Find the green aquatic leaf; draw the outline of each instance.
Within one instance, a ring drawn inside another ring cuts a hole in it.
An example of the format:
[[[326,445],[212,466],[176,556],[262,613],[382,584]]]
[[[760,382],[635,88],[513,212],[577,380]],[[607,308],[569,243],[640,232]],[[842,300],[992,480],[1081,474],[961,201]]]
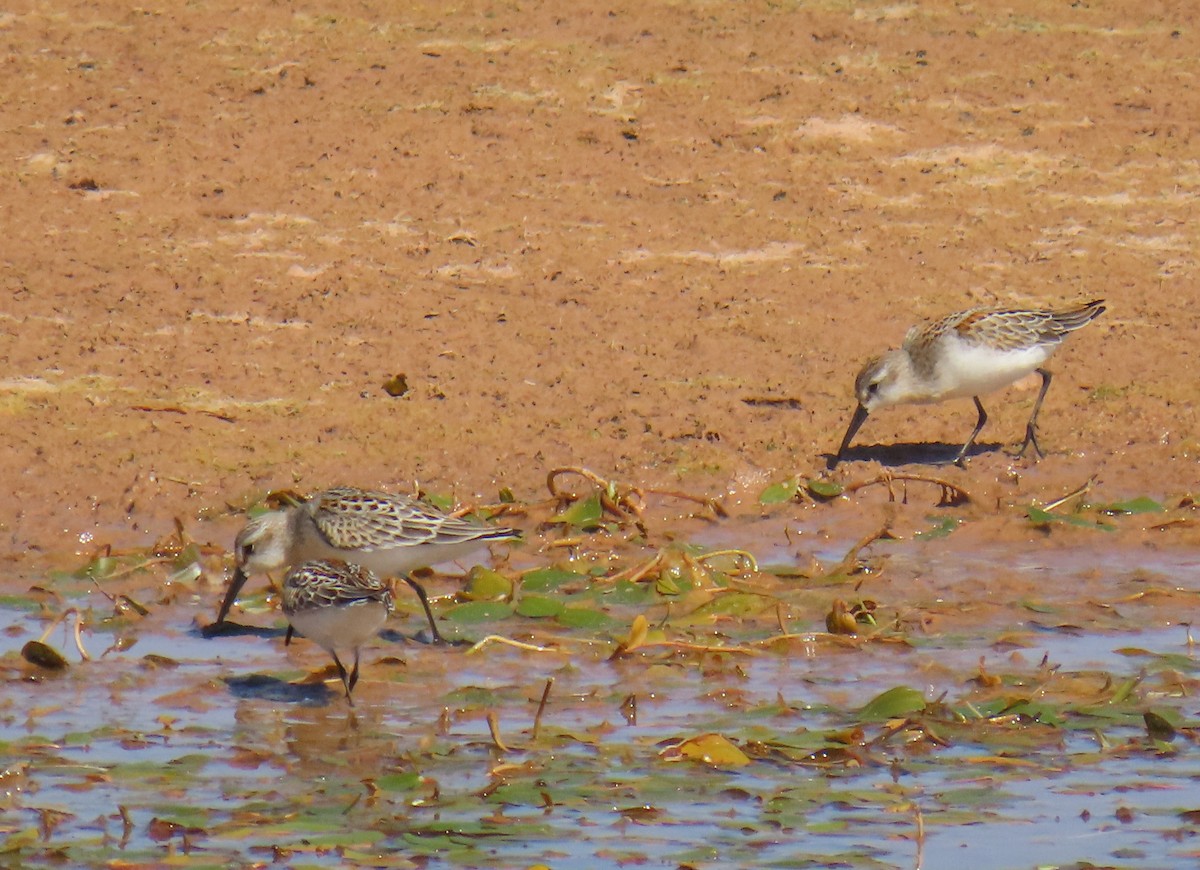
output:
[[[368,851],[361,851],[350,848],[341,848],[339,852],[339,863],[348,867],[370,867],[379,870],[386,870],[386,868],[400,868],[400,870],[412,870],[414,863],[410,858],[403,854],[385,854],[382,850]],[[293,866],[298,866],[293,862],[289,862]]]
[[[1077,515],[1054,513],[1031,505],[1026,511],[1027,518],[1038,528],[1048,528],[1055,524],[1061,524],[1106,531],[1115,531],[1115,526],[1100,523]]]
[[[1136,498],[1116,503],[1092,505],[1095,510],[1107,514],[1137,514],[1166,512],[1165,506],[1149,497],[1143,496]]]
[[[532,570],[522,575],[521,582],[522,591],[531,592],[543,592],[552,591],[568,583],[585,581],[589,580],[587,576],[576,572],[556,567],[550,567]]]
[[[383,775],[374,779],[374,783],[380,790],[392,792],[410,791],[420,785],[422,777],[415,770],[403,773]]]
[[[297,843],[290,844],[289,848],[299,850],[321,850],[338,847],[369,846],[385,838],[385,834],[380,831],[365,829],[344,830],[305,834],[302,840]]]
[[[478,686],[464,686],[447,693],[444,697],[443,703],[451,704],[468,709],[490,707],[497,705],[500,701],[500,695],[495,691],[489,688]]]
[[[956,530],[963,522],[960,518],[947,516],[930,516],[926,518],[934,525],[930,529],[916,533],[913,537],[929,540],[944,538]]]
[[[877,696],[860,709],[857,717],[863,721],[877,721],[896,718],[901,718],[924,709],[926,704],[923,693],[906,686],[895,686]]]
[[[815,479],[807,481],[805,486],[807,491],[813,496],[824,499],[830,499],[841,495],[844,491],[844,487],[837,483],[830,481]]]
[[[556,620],[565,627],[588,630],[607,629],[623,625],[620,621],[600,611],[582,607],[566,607],[556,616]]]
[[[1160,653],[1134,647],[1123,647],[1113,650],[1114,654],[1131,657],[1145,657],[1151,659],[1151,664],[1157,669],[1171,669],[1186,672],[1194,672],[1200,669],[1200,661],[1190,655],[1183,653]]]
[[[769,485],[759,494],[759,501],[762,505],[783,503],[792,500],[799,490],[799,478],[793,478],[786,481]]]
[[[451,608],[442,614],[442,618],[451,621],[462,623],[479,623],[503,620],[513,614],[513,608],[511,604],[501,602],[485,601],[475,601],[461,604]]]
[[[28,595],[10,594],[2,594],[0,597],[0,608],[34,612],[39,611],[43,609],[43,603]]]
[[[482,566],[474,566],[467,575],[467,583],[464,593],[467,598],[474,601],[487,601],[503,599],[510,597],[513,591],[513,584],[512,580],[496,571]]]
[[[41,837],[37,828],[27,828],[7,834],[0,844],[0,854],[14,853],[35,845],[40,841]]]
[[[550,523],[561,523],[585,529],[594,527],[598,525],[603,516],[603,509],[598,492],[586,498],[575,502],[560,513],[550,519]]]
[[[673,576],[671,572],[663,571],[656,580],[654,585],[654,589],[657,594],[665,596],[674,596],[680,594],[681,590],[680,584],[677,580],[677,573]]]
[[[622,580],[608,588],[602,587],[597,589],[600,599],[607,605],[625,605],[634,606],[645,605],[654,599],[655,594],[653,588],[647,583],[638,583]]]
[[[533,595],[523,595],[517,605],[515,612],[522,617],[537,618],[552,617],[561,613],[565,606],[563,602],[549,597]]]
[[[448,512],[454,509],[455,503],[454,498],[436,493],[423,493],[422,499],[437,508],[444,512]]]
[[[774,606],[775,600],[762,595],[739,592],[728,592],[722,594],[718,594],[709,601],[692,611],[689,617],[708,615],[751,616],[759,614],[769,607]]]
[[[1141,681],[1141,677],[1134,676],[1127,679],[1118,684],[1110,700],[1110,704],[1119,704],[1129,699]]]
[[[119,566],[118,558],[111,556],[99,556],[75,572],[74,576],[78,579],[103,579],[115,571]]]
[[[488,802],[499,803],[511,806],[544,807],[546,803],[547,786],[538,780],[522,780],[504,783],[487,797]]]
[[[1019,699],[1008,703],[1000,712],[1005,715],[1017,715],[1024,716],[1037,721],[1044,725],[1055,727],[1061,727],[1065,721],[1060,708],[1050,704],[1029,699]]]

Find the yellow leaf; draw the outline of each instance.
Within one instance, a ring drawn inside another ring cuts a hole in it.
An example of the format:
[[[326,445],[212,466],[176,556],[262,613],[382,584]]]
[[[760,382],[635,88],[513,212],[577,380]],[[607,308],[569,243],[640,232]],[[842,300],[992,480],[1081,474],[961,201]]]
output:
[[[1029,767],[1038,767],[1037,763],[1030,760],[997,756],[976,756],[963,758],[967,763],[978,764],[987,764],[1002,767],[1018,767],[1022,768]]]
[[[750,758],[723,735],[711,733],[691,738],[679,745],[678,750],[682,757],[703,762],[716,767],[740,767],[750,763]]]
[[[643,614],[638,614],[634,619],[629,636],[625,640],[622,644],[623,650],[628,651],[638,648],[645,643],[648,633],[648,622],[646,618]]]

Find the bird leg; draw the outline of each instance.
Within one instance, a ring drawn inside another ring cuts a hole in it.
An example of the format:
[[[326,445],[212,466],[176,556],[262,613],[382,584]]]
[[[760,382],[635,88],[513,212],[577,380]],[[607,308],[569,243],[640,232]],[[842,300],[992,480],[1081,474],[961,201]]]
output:
[[[335,652],[331,651],[331,653],[346,691],[346,697],[349,705],[353,707],[353,701],[351,695],[353,683],[348,674],[346,669]],[[356,661],[355,674],[355,678],[357,674],[357,663]]]
[[[358,680],[359,674],[359,650],[355,648],[354,664],[349,679],[348,687],[351,691],[355,686]]]
[[[415,591],[419,598],[429,623],[434,641],[440,643],[445,642],[437,628],[428,600],[426,592],[420,584],[406,575],[401,578]]]
[[[1032,413],[1027,425],[1025,439],[1016,457],[1023,457],[1031,444],[1038,458],[1044,458],[1044,454],[1038,443],[1036,435],[1036,421],[1044,398],[1048,390],[1051,380],[1051,373],[1046,369],[1040,368],[1036,370],[1042,377],[1042,385],[1034,404]]]
[[[970,436],[959,452],[954,461],[954,464],[965,468],[965,458],[967,453],[974,443],[976,438],[987,421],[987,415],[978,397],[972,397],[978,412],[978,417],[976,425]]]

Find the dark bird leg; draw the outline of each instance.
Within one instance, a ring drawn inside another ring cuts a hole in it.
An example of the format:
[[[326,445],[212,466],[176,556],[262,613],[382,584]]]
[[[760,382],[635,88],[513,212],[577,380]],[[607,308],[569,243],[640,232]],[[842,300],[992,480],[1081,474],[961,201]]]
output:
[[[987,415],[978,397],[972,397],[978,412],[978,417],[976,425],[970,436],[959,452],[954,461],[957,466],[965,468],[965,458],[967,453],[974,443],[978,435],[987,421]]]
[[[351,692],[353,684],[344,666],[335,652],[331,651],[332,656],[337,667],[344,686],[346,691],[346,697],[349,705],[353,707],[353,702]]]
[[[348,687],[351,691],[355,686],[359,677],[359,651],[356,647],[355,651],[353,668],[350,674]]]
[[[428,600],[426,593],[422,586],[414,580],[407,576],[401,577],[417,594],[423,607],[429,623],[434,641],[440,643],[445,642],[437,628]]]
[[[293,626],[289,623],[285,636],[285,646],[289,646],[291,640],[295,634]]]
[[[1030,418],[1027,424],[1025,439],[1016,456],[1023,457],[1028,447],[1032,445],[1038,458],[1044,458],[1044,454],[1038,443],[1036,435],[1036,422],[1042,403],[1047,392],[1051,381],[1051,373],[1046,369],[1039,369],[1035,370],[1042,376],[1042,384]]]

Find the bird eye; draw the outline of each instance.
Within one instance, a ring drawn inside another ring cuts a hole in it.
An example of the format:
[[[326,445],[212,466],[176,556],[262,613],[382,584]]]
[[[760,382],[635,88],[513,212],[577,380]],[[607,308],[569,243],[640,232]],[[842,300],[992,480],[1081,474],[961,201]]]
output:
[[[879,382],[872,382],[867,385],[867,394],[873,396],[878,392],[879,388]]]

